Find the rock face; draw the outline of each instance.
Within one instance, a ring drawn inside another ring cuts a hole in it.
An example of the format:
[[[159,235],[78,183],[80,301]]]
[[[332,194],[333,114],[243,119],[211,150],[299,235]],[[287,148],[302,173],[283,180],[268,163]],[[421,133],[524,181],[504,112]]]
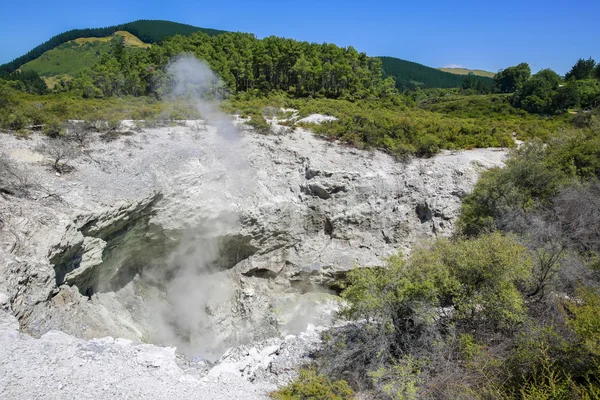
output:
[[[377,265],[398,249],[406,251],[421,239],[452,233],[463,195],[471,190],[481,170],[501,164],[505,152],[493,148],[454,153],[446,152],[433,158],[400,164],[384,153],[363,151],[318,139],[302,128],[282,135],[263,136],[244,129],[238,141],[219,136],[214,128],[190,122],[170,127],[155,128],[107,142],[96,139],[72,165],[75,171],[57,177],[32,149],[44,139],[36,135],[25,141],[6,135],[0,136],[0,144],[16,173],[27,177],[26,184],[12,182],[10,193],[0,191],[0,306],[18,318],[24,332],[39,337],[54,329],[84,339],[109,336],[173,346],[191,358],[201,356],[215,361],[228,347],[305,330],[308,324],[327,325],[336,309],[335,281],[352,267]]]

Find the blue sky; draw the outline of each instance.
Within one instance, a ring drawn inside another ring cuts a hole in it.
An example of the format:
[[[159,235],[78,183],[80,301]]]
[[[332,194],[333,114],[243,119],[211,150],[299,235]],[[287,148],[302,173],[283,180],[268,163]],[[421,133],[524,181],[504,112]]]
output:
[[[562,74],[568,71],[577,59],[592,57],[600,61],[600,1],[584,0],[573,2],[555,0],[453,1],[348,1],[328,0],[316,1],[250,1],[205,1],[201,0],[173,1],[138,0],[68,1],[31,0],[25,3],[14,1],[5,1],[0,16],[0,63],[10,61],[53,36],[69,29],[107,26],[139,19],[165,19],[203,27],[255,33],[258,37],[274,35],[315,42],[328,42],[343,46],[350,45],[373,56],[388,55],[436,67],[452,64],[494,71],[523,61],[529,62],[534,71],[549,67]]]

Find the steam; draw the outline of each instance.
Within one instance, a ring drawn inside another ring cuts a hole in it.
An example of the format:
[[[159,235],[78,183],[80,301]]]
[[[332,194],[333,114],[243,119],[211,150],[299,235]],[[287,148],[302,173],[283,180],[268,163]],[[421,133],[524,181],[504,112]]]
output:
[[[240,283],[233,284],[235,277],[226,270],[248,255],[244,242],[239,243],[233,234],[239,234],[239,219],[236,210],[236,198],[252,196],[256,179],[240,143],[240,133],[229,116],[219,111],[217,106],[224,89],[223,84],[207,65],[191,56],[182,56],[168,65],[169,96],[172,100],[189,102],[212,128],[203,131],[202,141],[198,143],[204,153],[199,160],[191,160],[199,170],[197,178],[186,176],[185,179],[199,179],[203,184],[191,187],[202,206],[197,215],[190,215],[190,227],[177,238],[176,246],[164,262],[149,265],[141,271],[141,282],[135,289],[148,291],[144,297],[146,314],[141,318],[152,323],[149,341],[164,345],[176,346],[178,351],[192,358],[201,357],[211,360],[217,360],[227,348],[247,342],[256,332],[249,332],[243,322],[234,322],[226,317],[238,312],[244,312],[244,305],[237,304],[236,297],[244,297],[244,293],[237,292]],[[278,306],[284,333],[296,333],[305,329],[307,324],[320,322],[316,316],[323,313],[311,302],[297,303],[297,296],[292,295],[272,299]],[[164,176],[159,181],[166,186],[173,177]],[[331,307],[322,300],[323,307]],[[262,327],[263,332],[267,332],[268,327]],[[319,297],[311,296],[314,301]]]
[[[225,348],[237,343],[225,343],[225,336],[219,336],[218,328],[212,326],[210,315],[218,315],[220,307],[232,307],[228,301],[235,294],[231,279],[217,264],[227,243],[222,241],[240,223],[234,209],[235,197],[248,195],[251,190],[250,168],[239,145],[240,133],[229,116],[219,111],[217,105],[224,85],[208,66],[192,56],[184,56],[176,59],[166,69],[171,82],[170,98],[189,102],[209,125],[216,128],[216,133],[207,130],[203,143],[205,153],[203,169],[207,172],[203,175],[221,187],[220,193],[198,193],[204,203],[214,204],[214,211],[197,226],[189,229],[180,239],[177,247],[168,258],[164,268],[147,271],[144,277],[163,289],[165,298],[159,298],[149,307],[156,311],[150,340],[154,342],[177,346],[179,351],[191,357],[218,358]]]
[[[222,100],[220,94],[223,93],[224,85],[215,73],[204,63],[192,56],[188,55],[179,57],[168,65],[167,69],[167,73],[172,79],[173,86],[170,96],[176,98],[185,98],[192,104],[207,122],[216,127],[218,132],[222,138],[229,140],[233,142],[239,140],[239,132],[232,122],[229,116],[219,111],[216,106],[215,102]]]

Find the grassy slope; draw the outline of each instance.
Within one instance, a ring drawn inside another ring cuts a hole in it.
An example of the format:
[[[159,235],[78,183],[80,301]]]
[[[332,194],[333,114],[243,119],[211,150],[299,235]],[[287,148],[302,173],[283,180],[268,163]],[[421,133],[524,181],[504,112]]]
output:
[[[24,64],[20,69],[24,71],[29,70],[34,70],[41,76],[46,78],[67,75],[72,76],[82,69],[93,66],[96,61],[100,58],[102,54],[108,53],[110,49],[110,41],[113,35],[119,35],[124,37],[126,47],[141,48],[146,48],[150,46],[128,32],[120,31],[109,37],[97,38],[79,38],[68,42],[46,52],[36,59]]]
[[[399,89],[420,87],[423,88],[453,88],[461,86],[465,78],[464,76],[438,70],[421,64],[392,57],[379,57],[382,61],[382,66],[386,76],[390,76],[394,77],[396,81],[396,85]],[[475,78],[490,87],[492,83],[491,78],[479,76]]]
[[[196,31],[200,31],[212,36],[226,32],[224,31],[197,27],[185,24],[161,20],[139,20],[136,21],[110,27],[87,29],[76,29],[59,34],[36,47],[24,55],[6,64],[0,65],[0,72],[10,73],[18,69],[23,65],[41,56],[45,52],[55,48],[60,45],[72,40],[83,37],[93,37],[100,38],[109,36],[118,31],[126,31],[136,36],[146,43],[154,43],[163,40],[164,38],[176,35],[188,35]]]
[[[461,75],[467,75],[470,73],[472,73],[477,76],[482,76],[492,78],[495,76],[495,73],[489,71],[473,69],[457,68],[437,68],[441,71]]]

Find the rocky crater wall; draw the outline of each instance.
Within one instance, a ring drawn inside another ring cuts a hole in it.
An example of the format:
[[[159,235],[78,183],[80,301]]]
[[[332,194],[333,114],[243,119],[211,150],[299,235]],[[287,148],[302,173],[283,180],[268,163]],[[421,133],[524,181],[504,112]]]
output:
[[[422,238],[452,234],[463,195],[471,190],[481,170],[502,164],[504,150],[484,149],[452,153],[446,152],[433,158],[401,163],[378,151],[365,151],[325,141],[302,129],[281,135],[263,136],[246,129],[238,143],[224,142],[210,126],[199,132],[197,122],[183,122],[175,126],[147,130],[109,142],[95,140],[73,164],[74,171],[59,176],[50,170],[34,148],[45,139],[37,135],[26,141],[7,135],[0,136],[3,150],[15,169],[29,178],[26,190],[18,195],[0,195],[0,306],[18,318],[23,331],[37,337],[56,329],[84,339],[109,336],[173,346],[190,357],[218,358],[228,347],[305,330],[309,324],[326,326],[335,310],[336,280],[352,267],[380,265],[382,259],[400,249],[407,250]]]

